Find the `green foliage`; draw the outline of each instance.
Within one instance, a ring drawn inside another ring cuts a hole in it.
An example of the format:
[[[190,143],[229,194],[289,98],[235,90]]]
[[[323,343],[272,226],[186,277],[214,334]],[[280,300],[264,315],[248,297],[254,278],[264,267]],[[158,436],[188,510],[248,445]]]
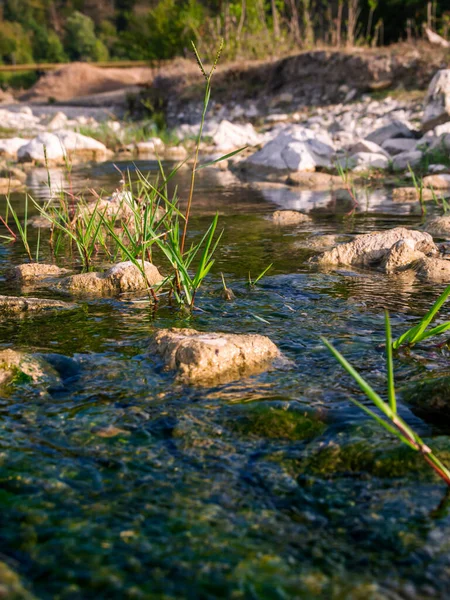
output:
[[[20,23],[4,21],[0,21],[0,62],[8,64],[24,63],[31,62],[33,58],[31,44],[29,38]]]
[[[67,61],[67,57],[64,50],[63,44],[55,32],[50,30],[43,26],[36,24],[32,28],[33,33],[32,40],[32,44],[33,58],[35,62],[46,63],[58,63]]]
[[[123,35],[121,39],[121,45],[126,46],[128,56],[133,59],[168,59],[178,55],[183,55],[190,44],[190,40],[197,38],[198,27],[203,18],[203,10],[201,4],[196,0],[189,0],[189,2],[179,2],[175,0],[164,0],[159,2],[155,8],[149,11],[145,18],[135,16],[130,19],[129,28]]]
[[[108,59],[108,50],[101,40],[97,38],[93,20],[89,17],[77,11],[75,11],[66,21],[66,28],[65,46],[71,60],[98,61],[103,61]]]
[[[412,346],[426,339],[442,334],[450,329],[450,320],[444,323],[430,329],[429,326],[450,295],[450,286],[448,286],[426,314],[420,321],[418,324],[408,330],[398,338],[397,338],[393,344],[393,348],[396,349],[404,345]]]
[[[432,451],[398,414],[395,394],[394,373],[394,368],[392,354],[392,341],[389,315],[386,310],[385,317],[386,354],[387,386],[387,392],[388,402],[384,401],[381,397],[333,345],[326,338],[321,338],[327,348],[340,364],[354,380],[368,399],[372,402],[385,418],[380,417],[380,415],[353,398],[351,400],[381,426],[396,437],[411,449],[421,454],[424,459],[443,480],[450,486],[450,470],[434,455]],[[434,306],[426,318],[427,320],[431,312],[436,310]]]

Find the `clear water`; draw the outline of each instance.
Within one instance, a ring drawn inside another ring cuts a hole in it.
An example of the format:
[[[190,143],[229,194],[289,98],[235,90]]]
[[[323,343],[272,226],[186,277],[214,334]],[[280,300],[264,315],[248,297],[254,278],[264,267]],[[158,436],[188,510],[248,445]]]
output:
[[[198,298],[199,310],[189,320],[164,307],[154,316],[145,304],[117,298],[84,302],[80,310],[69,314],[0,321],[0,346],[45,354],[61,373],[62,383],[46,391],[24,383],[0,392],[0,558],[19,574],[25,587],[42,599],[129,598],[374,599],[447,598],[450,569],[450,518],[446,506],[445,486],[410,452],[371,423],[347,398],[358,391],[322,346],[318,335],[326,335],[380,391],[384,385],[383,338],[383,307],[390,310],[397,334],[427,309],[441,289],[379,274],[346,269],[319,271],[307,261],[313,252],[298,248],[298,243],[317,233],[354,234],[397,225],[421,226],[416,205],[394,205],[384,191],[370,193],[353,220],[344,218],[349,202],[326,194],[314,194],[272,187],[256,188],[215,170],[202,172],[197,191],[193,232],[201,232],[217,209],[225,231],[214,273]],[[181,387],[148,350],[155,329],[170,326],[190,326],[207,331],[261,333],[269,336],[293,363],[289,369],[275,370],[213,388]],[[398,387],[402,393],[427,378],[449,376],[448,351],[430,345],[396,360]],[[400,393],[401,414],[445,457],[450,455],[449,422],[410,406]],[[119,179],[114,166],[108,163],[74,171],[72,187],[113,190]],[[302,209],[314,216],[313,225],[280,229],[263,217],[278,207]],[[24,261],[18,246],[0,248],[2,274],[10,264]],[[274,266],[255,291],[245,286],[249,270],[254,277],[273,261]],[[237,296],[232,304],[221,299],[220,271]],[[30,180],[34,196],[46,198],[42,175]],[[180,176],[180,197],[185,197],[188,172]],[[1,279],[1,293],[17,293]],[[153,163],[140,163],[140,169],[155,168]],[[15,197],[16,207],[23,207],[23,197]]]

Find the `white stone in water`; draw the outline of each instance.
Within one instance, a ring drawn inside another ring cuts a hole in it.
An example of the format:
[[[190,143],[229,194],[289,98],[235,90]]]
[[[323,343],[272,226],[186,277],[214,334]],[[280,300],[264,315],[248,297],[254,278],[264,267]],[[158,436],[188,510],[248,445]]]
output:
[[[276,170],[301,171],[314,171],[316,167],[332,167],[331,159],[334,153],[334,149],[328,142],[332,140],[325,131],[318,134],[310,129],[294,125],[281,129],[276,137],[267,143],[263,148],[246,159],[245,163],[250,166],[254,165]]]
[[[281,358],[281,354],[277,347],[268,337],[253,334],[204,333],[191,329],[164,329],[157,332],[151,347],[162,356],[167,369],[177,371],[179,379],[184,382],[205,385],[221,383],[266,370],[276,358]]]
[[[97,160],[103,160],[110,154],[105,145],[98,141],[78,133],[71,131],[60,131],[56,133],[44,133],[40,134],[18,150],[18,159],[22,162],[37,162],[44,163],[46,159],[55,162],[63,162],[65,155],[76,156]]]

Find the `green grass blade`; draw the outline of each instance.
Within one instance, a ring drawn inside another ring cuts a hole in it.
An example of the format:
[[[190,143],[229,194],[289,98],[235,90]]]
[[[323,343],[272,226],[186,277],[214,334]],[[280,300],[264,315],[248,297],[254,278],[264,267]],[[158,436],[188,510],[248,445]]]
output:
[[[388,384],[388,399],[390,407],[394,414],[398,413],[397,412],[396,396],[395,391],[394,376],[393,355],[391,326],[388,312],[389,311],[385,310],[385,327],[386,349],[386,360]]]
[[[234,156],[248,148],[248,146],[245,146],[237,150],[235,150],[214,160],[208,162],[201,165],[196,168],[196,172],[200,170],[218,163],[224,160],[226,160]]]
[[[321,340],[341,365],[354,380],[366,395],[388,418],[392,419],[396,416],[389,405],[382,400],[382,399],[364,379],[360,375],[350,364],[338,350],[325,338],[321,337]]]

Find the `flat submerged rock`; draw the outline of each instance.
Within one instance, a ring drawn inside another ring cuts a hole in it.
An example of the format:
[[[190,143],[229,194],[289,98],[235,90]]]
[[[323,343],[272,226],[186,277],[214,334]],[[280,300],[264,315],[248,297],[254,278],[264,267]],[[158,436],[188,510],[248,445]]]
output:
[[[162,357],[168,370],[176,371],[180,380],[185,383],[191,383],[203,385],[222,383],[260,372],[270,367],[273,360],[282,356],[278,348],[268,337],[256,334],[231,334],[214,332],[206,333],[187,328],[185,329],[164,329],[156,333],[153,343],[154,348]]]
[[[77,308],[78,304],[58,300],[37,298],[22,297],[8,296],[0,295],[0,314],[5,313],[9,315],[7,316],[16,315],[20,316],[26,313],[37,313],[58,311],[67,310],[73,310]]]

